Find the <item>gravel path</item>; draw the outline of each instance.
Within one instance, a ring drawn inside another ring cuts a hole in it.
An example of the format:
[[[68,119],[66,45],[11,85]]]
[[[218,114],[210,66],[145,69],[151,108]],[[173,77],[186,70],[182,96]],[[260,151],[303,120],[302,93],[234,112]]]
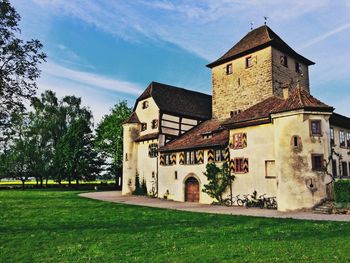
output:
[[[350,215],[337,215],[317,214],[310,212],[281,212],[273,210],[254,208],[235,207],[217,206],[196,203],[180,202],[158,199],[145,197],[131,196],[122,196],[120,191],[109,191],[107,192],[92,192],[79,194],[79,196],[98,200],[125,204],[160,208],[194,212],[211,213],[219,214],[240,215],[260,217],[279,218],[289,218],[307,220],[343,221],[350,221]]]

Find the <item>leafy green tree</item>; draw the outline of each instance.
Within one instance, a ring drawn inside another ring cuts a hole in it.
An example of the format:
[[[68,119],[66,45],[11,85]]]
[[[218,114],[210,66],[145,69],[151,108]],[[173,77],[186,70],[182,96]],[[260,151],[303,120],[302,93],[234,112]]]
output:
[[[234,179],[234,176],[231,176],[229,166],[227,162],[225,162],[222,166],[221,168],[216,166],[216,164],[214,163],[207,164],[206,168],[206,172],[204,172],[204,174],[207,178],[209,183],[205,185],[204,186],[203,192],[208,194],[210,197],[215,198],[221,205],[224,201],[223,195]]]
[[[23,112],[25,108],[24,101],[34,96],[36,91],[37,86],[35,81],[40,75],[39,64],[45,61],[46,57],[45,53],[41,52],[42,46],[39,40],[24,41],[17,37],[21,34],[18,24],[20,20],[20,16],[12,6],[8,0],[0,0],[0,144],[6,145],[14,133],[12,126],[12,117],[14,113]]]
[[[100,168],[103,164],[103,160],[99,157],[97,152],[93,149],[93,135],[88,123],[88,120],[81,118],[79,118],[70,125],[67,132],[59,143],[59,146],[61,157],[65,163],[64,168],[64,173],[65,171],[70,187],[72,181],[75,180],[78,186],[80,180],[89,181],[93,181],[100,172]]]
[[[96,147],[100,153],[108,157],[109,160],[108,165],[108,170],[110,177],[115,179],[117,185],[122,172],[123,154],[123,129],[122,125],[125,120],[129,117],[132,111],[127,105],[127,101],[121,101],[113,107],[111,113],[104,116],[102,120],[96,129]]]

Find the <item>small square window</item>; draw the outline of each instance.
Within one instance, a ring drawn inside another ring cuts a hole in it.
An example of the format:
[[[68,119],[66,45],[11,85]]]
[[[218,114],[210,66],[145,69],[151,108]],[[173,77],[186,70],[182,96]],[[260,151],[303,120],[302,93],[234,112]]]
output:
[[[311,158],[312,160],[312,170],[315,171],[323,171],[323,163],[324,161],[323,154],[312,154]]]
[[[141,131],[143,131],[147,130],[147,123],[142,123],[141,126]]]
[[[321,121],[319,120],[311,120],[310,123],[310,134],[313,136],[322,136],[321,123]]]
[[[250,56],[246,58],[246,68],[249,68],[253,66],[253,61],[251,56]]]
[[[244,168],[243,166],[244,162],[244,158],[236,158],[234,159],[235,167],[235,173],[242,173],[244,172]]]
[[[280,57],[280,61],[281,65],[286,66],[284,67],[288,67],[288,59],[286,55],[281,55]]]
[[[228,75],[233,73],[233,67],[231,62],[230,64],[226,65],[226,74]]]

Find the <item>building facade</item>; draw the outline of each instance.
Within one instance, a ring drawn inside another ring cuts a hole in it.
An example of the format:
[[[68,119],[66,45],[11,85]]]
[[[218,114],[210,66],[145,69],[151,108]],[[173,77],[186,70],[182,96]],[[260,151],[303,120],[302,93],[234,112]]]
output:
[[[254,191],[276,197],[279,211],[284,211],[311,208],[329,196],[333,176],[348,177],[350,173],[350,118],[334,113],[334,109],[313,97],[310,92],[308,67],[315,63],[297,53],[267,26],[262,26],[250,32],[221,57],[207,66],[212,70],[212,96],[159,83],[152,82],[136,101],[133,113],[124,125],[123,194],[131,194],[134,189],[136,174],[146,181],[148,191],[159,197],[180,201],[210,203],[214,200],[202,191],[203,185],[208,183],[204,174],[207,164],[213,162],[220,165],[227,161],[235,178],[232,184],[233,196],[250,194]]]

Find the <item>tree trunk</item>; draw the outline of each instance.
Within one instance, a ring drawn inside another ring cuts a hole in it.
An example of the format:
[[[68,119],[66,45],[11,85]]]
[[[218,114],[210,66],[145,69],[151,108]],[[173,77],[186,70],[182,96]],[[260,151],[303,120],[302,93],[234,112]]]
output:
[[[79,181],[80,180],[76,179],[76,189],[80,188],[79,187]]]
[[[48,186],[48,178],[46,178],[46,189]]]
[[[36,183],[36,187],[37,189],[39,185],[39,181],[37,176],[35,177]]]
[[[40,177],[40,188],[43,188],[43,179],[44,178]]]
[[[68,179],[69,188],[71,188],[71,176],[69,176]]]
[[[22,185],[22,190],[25,190],[25,180],[23,179],[21,179]]]

